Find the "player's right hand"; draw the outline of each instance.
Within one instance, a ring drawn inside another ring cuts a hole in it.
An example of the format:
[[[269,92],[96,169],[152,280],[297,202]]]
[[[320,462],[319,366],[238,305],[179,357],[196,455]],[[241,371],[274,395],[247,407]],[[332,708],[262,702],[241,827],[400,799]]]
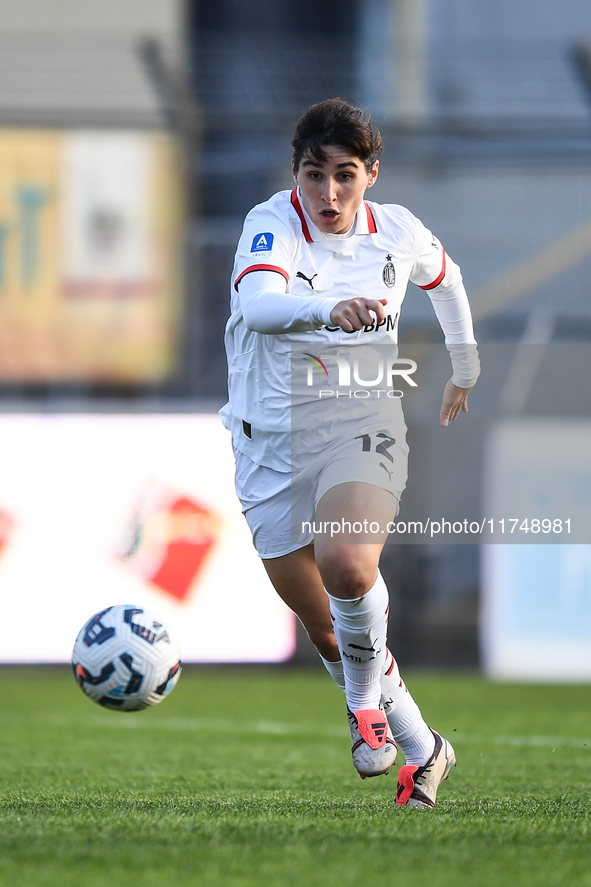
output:
[[[344,300],[336,304],[330,314],[331,325],[339,327],[345,332],[350,333],[361,329],[366,326],[372,325],[376,320],[378,325],[385,319],[385,311],[384,307],[387,303],[387,299],[376,300],[358,297],[350,300]]]

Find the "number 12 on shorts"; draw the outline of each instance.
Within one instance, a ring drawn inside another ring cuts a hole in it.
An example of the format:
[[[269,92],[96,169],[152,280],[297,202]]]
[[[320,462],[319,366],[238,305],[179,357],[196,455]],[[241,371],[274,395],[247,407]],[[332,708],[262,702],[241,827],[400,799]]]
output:
[[[394,461],[392,456],[387,450],[396,443],[395,439],[380,431],[375,437],[383,439],[381,442],[376,443],[375,452],[387,458],[390,462]],[[362,452],[371,452],[372,444],[371,435],[367,434],[364,434],[353,438],[362,440]]]

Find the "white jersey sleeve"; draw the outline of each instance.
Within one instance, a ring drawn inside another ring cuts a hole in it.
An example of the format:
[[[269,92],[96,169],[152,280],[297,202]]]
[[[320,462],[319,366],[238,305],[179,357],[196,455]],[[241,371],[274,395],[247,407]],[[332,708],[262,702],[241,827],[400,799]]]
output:
[[[263,334],[281,334],[319,329],[330,322],[330,312],[339,299],[331,298],[320,299],[316,296],[305,298],[289,294],[290,275],[298,244],[297,235],[287,221],[267,204],[254,208],[246,218],[235,261],[233,286],[238,295],[241,314],[248,329]]]
[[[473,387],[480,373],[480,364],[473,331],[471,312],[460,269],[446,253],[439,240],[417,219],[415,231],[416,259],[409,279],[428,293],[438,320],[445,336],[445,342],[451,357],[453,371],[452,382],[459,387]]]
[[[256,332],[270,335],[319,329],[324,325],[330,324],[330,311],[339,300],[335,298],[319,299],[315,296],[307,298],[292,295],[285,292],[286,281],[280,279],[276,273],[266,270],[257,269],[255,273],[244,275],[238,284],[240,306],[246,327]]]
[[[261,271],[273,272],[283,279],[285,283],[289,282],[290,270],[297,245],[293,230],[287,221],[268,203],[255,206],[246,217],[236,253],[233,278],[233,287],[237,291],[242,280],[252,272]]]
[[[447,256],[443,247],[438,239],[417,219],[413,217],[415,224],[414,229],[415,261],[410,274],[410,280],[421,288],[427,291],[455,286],[462,279],[459,267]]]

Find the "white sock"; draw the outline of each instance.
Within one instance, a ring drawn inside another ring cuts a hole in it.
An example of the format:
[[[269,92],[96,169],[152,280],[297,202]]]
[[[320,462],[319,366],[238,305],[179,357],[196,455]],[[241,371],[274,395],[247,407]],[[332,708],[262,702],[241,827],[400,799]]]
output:
[[[387,589],[379,570],[375,583],[362,597],[351,600],[340,599],[328,594],[335,633],[341,655],[344,673],[347,704],[352,712],[362,709],[378,709],[381,697],[380,678],[386,650],[387,614],[389,601]]]
[[[401,679],[397,664],[391,653],[388,649],[381,678],[382,703],[395,741],[405,756],[406,764],[421,766],[427,763],[434,751],[435,741],[432,733],[422,716],[419,708]]]
[[[343,664],[341,659],[335,662],[327,660],[320,654],[319,655],[325,667],[337,685],[341,690],[345,691],[345,682]]]

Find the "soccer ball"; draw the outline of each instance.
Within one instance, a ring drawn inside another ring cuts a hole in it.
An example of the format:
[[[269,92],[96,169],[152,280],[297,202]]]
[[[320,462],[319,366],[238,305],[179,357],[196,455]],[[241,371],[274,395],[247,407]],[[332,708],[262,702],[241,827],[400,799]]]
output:
[[[180,649],[158,616],[149,610],[131,605],[117,605],[98,612],[85,624],[79,633],[74,646],[72,661],[75,679],[82,690],[90,699],[107,708],[122,711],[136,711],[160,703],[172,690],[181,675]]]

